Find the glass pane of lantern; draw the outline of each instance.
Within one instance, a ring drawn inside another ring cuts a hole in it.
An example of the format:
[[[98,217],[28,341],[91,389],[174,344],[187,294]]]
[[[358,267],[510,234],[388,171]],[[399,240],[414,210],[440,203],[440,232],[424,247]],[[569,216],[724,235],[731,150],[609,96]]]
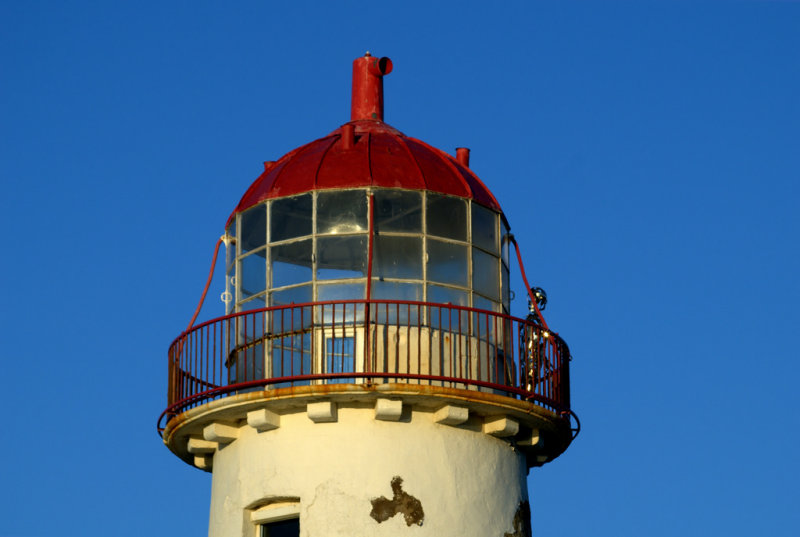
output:
[[[428,193],[427,198],[426,216],[427,234],[464,241],[467,239],[467,205],[463,199]]]
[[[349,191],[319,192],[317,200],[317,233],[324,234],[336,234],[366,232],[368,226],[367,219],[367,198],[364,190],[351,190]]]
[[[504,307],[507,314],[510,310],[510,289],[509,287],[510,283],[509,270],[507,266],[503,263],[501,266],[502,302]]]
[[[271,203],[270,228],[270,243],[301,236],[310,235],[312,231],[312,199],[310,194],[305,194],[300,196],[276,200]]]
[[[283,337],[277,337],[272,340],[272,354],[271,377],[286,377],[311,374],[312,359],[311,350],[311,332],[293,333]],[[290,381],[271,384],[270,387],[279,388],[294,385],[310,385],[310,380]]]
[[[240,240],[241,248],[240,255],[243,255],[250,251],[266,245],[266,204],[260,204],[241,213],[241,232]]]
[[[472,207],[472,239],[473,245],[477,246],[494,254],[499,255],[499,251],[497,229],[498,214],[473,202]]]
[[[459,306],[469,306],[469,297],[468,293],[462,290],[454,289],[437,285],[429,285],[427,287],[427,302],[458,305]]]
[[[317,301],[360,300],[365,299],[365,282],[363,283],[331,284],[322,284],[318,286],[317,297]]]
[[[271,293],[271,306],[281,306],[293,304],[302,304],[312,302],[312,293],[311,284],[276,291]],[[274,313],[272,322],[280,322],[281,315]],[[310,321],[311,317],[310,313],[304,313],[302,315],[306,320]],[[287,309],[286,318],[288,323],[289,316],[292,312]],[[299,317],[301,314],[294,311],[294,315]]]
[[[371,298],[375,300],[423,301],[422,289],[422,285],[418,283],[408,283],[398,282],[373,280],[371,288]]]
[[[427,280],[463,286],[468,287],[468,255],[467,246],[458,244],[428,239],[427,243],[428,251]]]
[[[400,324],[405,325],[418,323],[424,312],[424,306],[411,304],[401,304],[396,303],[378,303],[372,305],[372,318],[379,324]],[[371,286],[371,299],[378,300],[421,302],[423,299],[422,284],[374,280]]]
[[[408,237],[377,235],[374,241],[374,258],[373,275],[380,278],[415,279],[422,279],[422,242],[421,237]]]
[[[263,308],[266,306],[265,301],[265,295],[260,295],[260,296],[249,299],[245,302],[242,302],[239,306],[238,311],[248,311]]]
[[[496,330],[501,324],[501,320],[495,316],[479,312],[473,312],[472,317],[473,321],[472,334],[479,339],[488,340],[493,340]],[[495,312],[497,311],[498,307],[497,303],[477,295],[473,295],[473,308]]]
[[[455,333],[466,333],[469,325],[469,310],[453,309],[445,306],[441,307],[434,306],[428,308],[428,321],[432,327],[444,330],[449,330]],[[450,304],[460,306],[469,306],[469,294],[465,291],[429,284],[427,287],[427,302],[431,303]]]
[[[237,327],[238,339],[239,344],[253,341],[263,336],[266,315],[264,311],[238,316],[234,321]],[[265,295],[260,295],[239,304],[237,308],[238,312],[244,312],[266,308]]]
[[[335,237],[321,237],[317,239],[317,279],[357,278],[366,276],[367,260],[367,235],[358,235],[357,236]]]
[[[228,238],[225,244],[226,260],[226,268],[227,272],[232,272],[233,270],[234,263],[237,253],[236,254],[237,241],[235,237],[236,233],[236,218],[229,225],[225,232]]]
[[[473,265],[472,282],[473,290],[487,297],[495,300],[499,300],[499,259],[476,248],[473,248]]]
[[[240,260],[240,268],[239,272],[240,292],[239,300],[241,300],[259,293],[266,289],[266,261],[262,254],[266,253],[263,249],[255,253],[247,256]]]
[[[422,201],[421,194],[416,192],[393,190],[379,190],[374,193],[375,213],[375,227],[377,232],[421,232],[422,214]]]
[[[303,307],[291,307],[272,310],[267,321],[267,331],[273,334],[281,334],[309,328],[313,323],[313,313],[311,305]],[[292,304],[306,304],[312,302],[312,288],[309,284],[281,290],[271,293],[271,303],[272,307],[288,306]]]
[[[501,258],[503,262],[508,266],[510,265],[510,259],[511,251],[513,247],[510,240],[511,235],[507,226],[501,221],[501,227],[503,234],[501,240]]]
[[[312,280],[312,243],[311,239],[303,240],[272,247],[270,251],[272,272],[272,288],[301,283]]]

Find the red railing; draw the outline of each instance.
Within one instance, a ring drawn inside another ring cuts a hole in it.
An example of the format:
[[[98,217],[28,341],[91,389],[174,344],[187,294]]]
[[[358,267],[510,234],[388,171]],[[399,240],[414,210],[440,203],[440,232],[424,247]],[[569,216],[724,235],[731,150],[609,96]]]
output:
[[[159,420],[159,430],[163,430],[162,422],[188,409],[233,393],[291,386],[340,383],[374,384],[392,382],[441,386],[488,392],[529,401],[563,415],[569,414],[569,349],[562,339],[536,322],[478,309],[450,305],[402,301],[357,300],[289,305],[242,312],[205,322],[180,335],[169,348],[168,405]]]

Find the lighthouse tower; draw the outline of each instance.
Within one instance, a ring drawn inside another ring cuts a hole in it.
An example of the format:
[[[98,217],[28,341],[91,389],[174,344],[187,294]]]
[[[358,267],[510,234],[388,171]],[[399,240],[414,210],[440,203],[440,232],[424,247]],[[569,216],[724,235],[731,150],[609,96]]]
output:
[[[530,511],[526,485],[527,471],[559,456],[572,439],[567,346],[547,325],[539,310],[542,295],[531,291],[523,274],[532,313],[525,319],[510,316],[509,256],[523,263],[507,220],[494,196],[469,168],[469,149],[458,148],[454,157],[397,130],[383,121],[383,77],[392,71],[392,61],[367,55],[353,61],[352,119],[334,131],[269,163],[243,196],[225,225],[226,268],[225,315],[191,327],[172,342],[168,357],[168,406],[158,422],[165,445],[185,462],[212,474],[209,536],[388,536],[474,537],[530,536]]]

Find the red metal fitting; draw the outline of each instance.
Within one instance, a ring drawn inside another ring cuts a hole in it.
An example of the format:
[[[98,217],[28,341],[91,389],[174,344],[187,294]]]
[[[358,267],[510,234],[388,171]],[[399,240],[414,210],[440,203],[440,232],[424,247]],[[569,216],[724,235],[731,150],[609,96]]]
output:
[[[376,58],[368,54],[363,57],[358,58],[353,61],[353,71],[351,113],[351,121],[367,119],[383,121],[383,77],[392,71],[393,65],[388,57]]]
[[[341,146],[343,150],[348,150],[352,149],[355,141],[355,128],[352,123],[348,123],[342,126],[341,141]]]
[[[456,149],[456,159],[458,163],[465,167],[469,168],[470,148],[458,147]]]

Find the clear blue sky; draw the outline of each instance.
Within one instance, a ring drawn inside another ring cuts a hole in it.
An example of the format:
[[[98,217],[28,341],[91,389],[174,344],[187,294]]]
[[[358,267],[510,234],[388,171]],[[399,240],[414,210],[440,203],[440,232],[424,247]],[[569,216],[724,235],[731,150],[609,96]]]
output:
[[[166,402],[166,347],[188,322],[202,288],[215,241],[235,203],[268,161],[348,121],[351,60],[367,51],[392,57],[396,69],[386,80],[386,122],[441,149],[472,148],[472,166],[500,201],[524,252],[529,277],[550,294],[546,316],[573,348],[573,405],[584,423],[583,433],[565,455],[529,476],[536,536],[798,535],[798,365],[800,114],[800,2],[495,2],[407,2],[379,3],[157,2],[5,2],[0,3],[0,215],[5,240],[0,341],[3,421],[0,448],[0,537],[77,536],[205,535],[211,478],[174,458],[156,436],[155,421]],[[216,283],[202,317],[222,314]],[[519,277],[515,314],[525,314]]]

